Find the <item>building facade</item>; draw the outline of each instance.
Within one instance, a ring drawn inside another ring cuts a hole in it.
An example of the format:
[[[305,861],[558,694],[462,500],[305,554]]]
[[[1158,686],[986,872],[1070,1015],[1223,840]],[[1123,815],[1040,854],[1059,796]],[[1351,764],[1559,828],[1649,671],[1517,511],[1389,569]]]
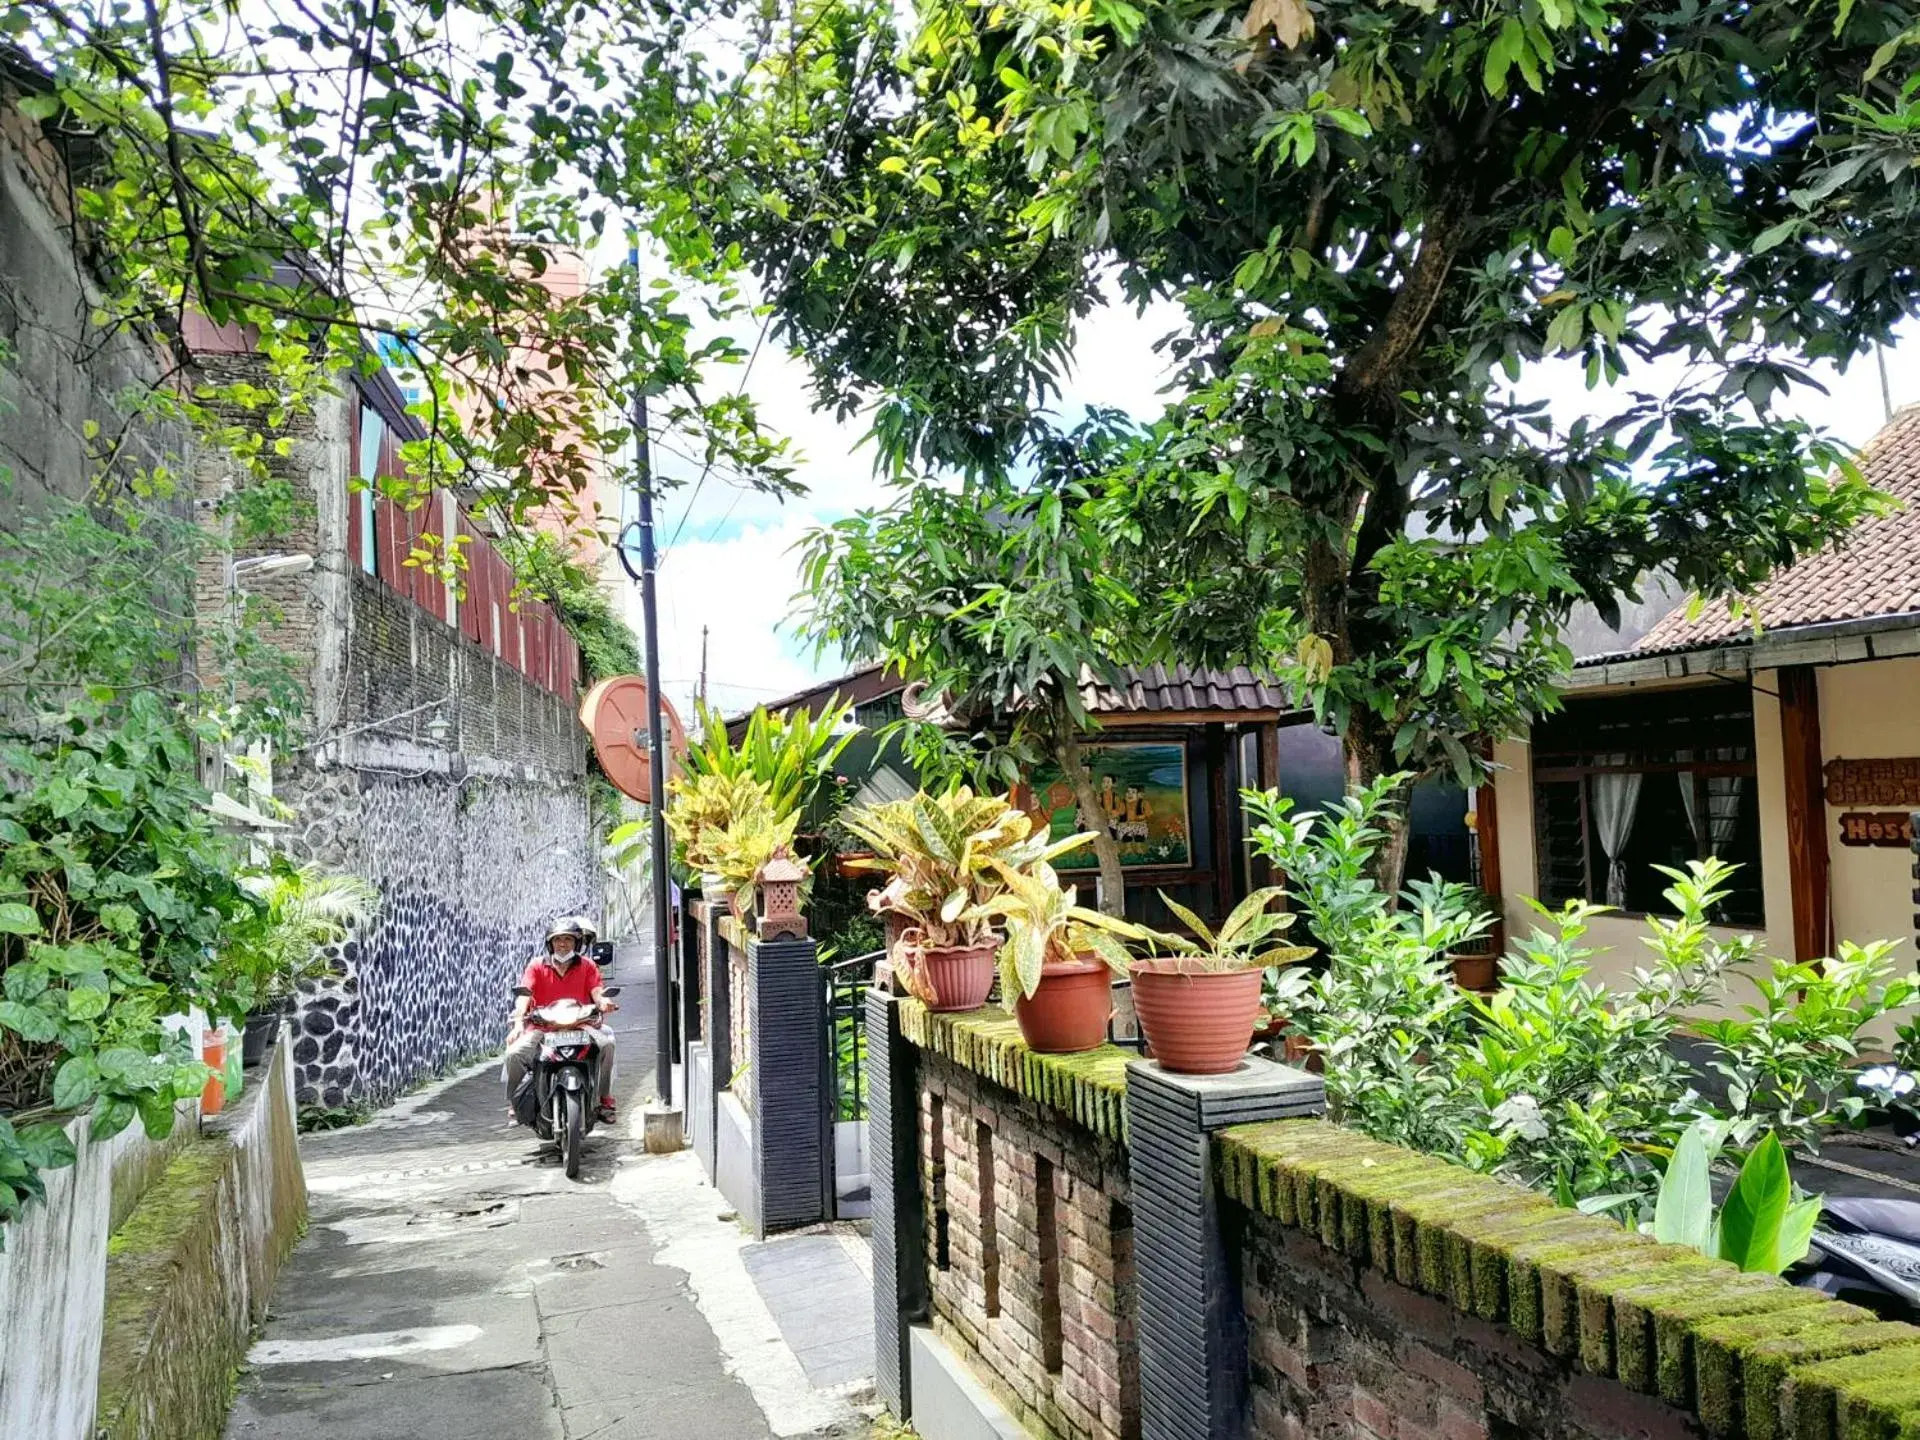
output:
[[[512,983],[556,912],[598,913],[602,886],[599,847],[588,802],[585,736],[575,716],[581,672],[578,649],[547,604],[516,596],[509,565],[451,493],[437,489],[412,510],[370,488],[373,477],[403,473],[399,447],[422,433],[388,377],[364,378],[286,422],[287,453],[272,463],[295,494],[299,519],[273,542],[274,551],[314,557],[309,572],[248,580],[217,547],[202,568],[200,606],[232,604],[236,584],[274,605],[270,639],[296,660],[309,707],[300,747],[274,757],[274,797],[292,813],[277,843],[291,853],[373,881],[383,902],[370,928],[329,950],[330,973],[301,987],[293,1055],[300,1103],[328,1107],[378,1103],[462,1060],[497,1049],[504,1037]],[[242,336],[201,327],[193,334],[201,364],[216,376],[250,372],[260,364]],[[204,456],[195,475],[204,514],[214,523],[235,476],[221,456]],[[428,563],[428,536],[465,536],[465,573],[453,584]]]
[[[1593,926],[1599,976],[1618,981],[1644,960],[1648,916],[1662,914],[1666,881],[1653,867],[1716,855],[1740,867],[1720,912],[1728,930],[1759,934],[1773,955],[1805,960],[1831,956],[1842,941],[1897,940],[1903,962],[1912,964],[1915,914],[1910,812],[1920,808],[1920,492],[1920,406],[1903,411],[1866,448],[1862,464],[1871,483],[1896,497],[1898,509],[1858,526],[1845,544],[1781,571],[1760,590],[1752,619],[1735,618],[1720,607],[1696,616],[1679,603],[1632,644],[1579,660],[1560,713],[1537,722],[1528,737],[1496,747],[1492,813],[1507,923],[1524,931],[1537,922],[1524,901],[1584,898],[1618,908]]]

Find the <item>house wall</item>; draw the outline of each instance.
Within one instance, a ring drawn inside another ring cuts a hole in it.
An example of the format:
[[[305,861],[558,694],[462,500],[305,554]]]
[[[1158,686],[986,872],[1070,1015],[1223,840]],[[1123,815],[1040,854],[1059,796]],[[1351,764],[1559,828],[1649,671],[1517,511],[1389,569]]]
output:
[[[557,913],[600,914],[603,880],[587,794],[585,738],[572,702],[422,603],[435,592],[407,593],[363,570],[350,553],[354,516],[348,489],[360,435],[357,398],[348,390],[287,419],[282,434],[293,443],[268,463],[299,499],[298,515],[272,548],[314,554],[311,572],[250,582],[247,589],[278,607],[266,636],[292,657],[305,682],[307,710],[298,748],[275,758],[274,796],[292,812],[278,842],[292,855],[368,879],[381,894],[380,910],[366,930],[327,950],[328,974],[303,983],[293,1028],[292,1058],[298,1103],[330,1107],[381,1102],[460,1061],[496,1050],[504,1038],[511,986]],[[226,603],[224,557],[217,557],[200,581],[202,607]],[[197,475],[202,500],[215,500],[234,479],[213,456]],[[207,356],[223,376],[246,376],[262,363],[253,354]]]
[[[1755,677],[1754,704],[1756,790],[1760,808],[1762,882],[1766,925],[1755,931],[1770,954],[1791,956],[1793,934],[1785,819],[1785,790],[1776,674],[1763,671]],[[1530,742],[1516,739],[1495,746],[1495,789],[1503,910],[1509,936],[1523,936],[1543,922],[1527,903],[1539,890]],[[1587,941],[1597,952],[1590,961],[1595,981],[1613,986],[1624,984],[1649,955],[1643,940],[1651,933],[1642,918],[1610,915],[1593,920]],[[1720,1013],[1749,997],[1732,992],[1723,1003],[1708,1009]],[[1619,694],[1654,686],[1622,686],[1588,693]],[[1725,927],[1720,933],[1730,936],[1749,932],[1749,927]]]
[[[1920,659],[1902,658],[1817,668],[1823,759],[1886,758],[1920,753],[1920,737],[1912,718],[1920,704]],[[1831,865],[1830,892],[1835,940],[1898,939],[1902,960],[1913,963],[1912,853],[1906,848],[1847,847],[1838,843],[1839,815],[1848,807],[1827,806],[1824,825]],[[1753,677],[1756,777],[1760,814],[1765,926],[1757,932],[1770,955],[1791,958],[1794,947],[1778,671],[1758,671]],[[1510,933],[1524,934],[1539,921],[1525,901],[1538,890],[1530,745],[1522,739],[1497,745],[1495,786],[1505,916]],[[1622,984],[1645,955],[1646,922],[1636,917],[1615,916],[1594,921],[1590,939],[1604,951],[1593,959],[1595,978],[1609,984]],[[1753,998],[1737,982],[1719,1012]],[[1656,687],[1628,685],[1580,692],[1615,695]]]
[[[93,323],[104,293],[83,233],[76,242],[66,158],[39,123],[20,111],[15,79],[0,76],[0,358],[0,417],[0,468],[11,480],[0,488],[0,528],[52,497],[86,499],[100,467],[99,457],[125,436],[115,455],[115,477],[124,482],[137,474],[180,473],[192,440],[182,425],[144,420],[130,425],[126,401],[160,386],[168,359],[150,336],[134,330],[105,331]],[[185,496],[165,507],[185,515]],[[95,439],[88,439],[88,424],[99,426]]]
[[[1920,659],[1902,658],[1818,669],[1823,760],[1885,758],[1920,754],[1920,729],[1915,718],[1920,708]],[[1825,805],[1825,827],[1830,859],[1833,921],[1837,938],[1859,941],[1887,938],[1901,939],[1900,959],[1914,962],[1913,853],[1906,847],[1849,847],[1839,843],[1841,813],[1874,807]]]

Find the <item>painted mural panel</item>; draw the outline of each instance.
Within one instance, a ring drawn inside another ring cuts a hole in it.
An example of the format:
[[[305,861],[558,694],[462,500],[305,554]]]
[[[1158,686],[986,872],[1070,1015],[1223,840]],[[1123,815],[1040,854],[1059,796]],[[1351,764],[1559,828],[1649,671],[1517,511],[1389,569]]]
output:
[[[1138,742],[1091,745],[1083,749],[1108,823],[1119,843],[1123,865],[1129,869],[1188,868],[1191,864],[1186,746],[1179,742]],[[1072,791],[1055,765],[1038,768],[1024,796],[1027,809],[1059,839],[1077,832],[1080,826]],[[1091,847],[1084,847],[1057,862],[1059,870],[1094,870],[1098,866]]]

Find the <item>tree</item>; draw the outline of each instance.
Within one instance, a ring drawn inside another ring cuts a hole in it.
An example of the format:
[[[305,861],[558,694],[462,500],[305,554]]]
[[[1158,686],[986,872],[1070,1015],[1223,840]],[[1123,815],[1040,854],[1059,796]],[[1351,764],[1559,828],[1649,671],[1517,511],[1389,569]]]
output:
[[[861,513],[812,533],[801,568],[812,606],[806,620],[816,639],[851,654],[877,658],[934,697],[948,720],[966,727],[975,762],[1011,786],[1044,760],[1053,762],[1074,791],[1081,826],[1093,833],[1105,912],[1124,914],[1124,880],[1118,843],[1102,808],[1081,745],[1093,725],[1082,690],[1088,681],[1124,686],[1119,664],[1133,609],[1133,596],[1109,577],[1100,532],[1088,523],[1083,475],[1098,472],[1127,433],[1114,416],[1096,415],[1059,443],[1045,448],[1036,480],[1024,485],[987,477],[957,488],[908,483],[894,507]]]
[[[698,142],[728,160],[733,186],[704,199],[719,234],[745,244],[828,403],[872,407],[884,462],[1018,473],[1078,320],[1111,282],[1131,301],[1178,298],[1186,320],[1165,342],[1181,392],[1147,436],[1090,488],[1108,556],[1137,590],[1144,642],[1194,663],[1270,663],[1340,727],[1355,782],[1399,769],[1480,778],[1483,747],[1549,707],[1568,662],[1561,624],[1581,600],[1610,615],[1648,571],[1665,571],[1704,597],[1740,597],[1776,567],[1831,541],[1876,503],[1842,448],[1772,409],[1813,360],[1854,360],[1914,311],[1920,236],[1920,90],[1913,9],[1897,0],[1481,0],[1255,0],[1245,12],[1141,0],[923,1],[901,46],[890,6],[809,0],[794,14],[794,52],[751,79],[725,125]],[[1553,357],[1577,364],[1614,413],[1578,420],[1518,394],[1512,384]]]
[[[724,335],[697,341],[689,296],[615,265],[576,289],[542,283],[556,253],[589,250],[637,217],[650,251],[691,267],[705,233],[684,224],[669,173],[643,160],[710,84],[692,41],[707,15],[699,0],[596,14],[558,0],[300,0],[237,11],[220,0],[150,0],[78,9],[50,0],[22,0],[0,24],[0,75],[70,165],[77,245],[107,278],[96,329],[128,328],[156,337],[174,362],[128,415],[176,414],[243,460],[260,458],[279,419],[350,373],[392,364],[418,377],[428,438],[407,452],[409,477],[380,477],[397,499],[417,504],[434,484],[469,486],[470,506],[515,527],[542,509],[588,525],[577,499],[599,467],[629,441],[628,402],[636,388],[650,394],[655,445],[684,450],[726,478],[778,491],[792,486],[784,445],[762,432],[749,399],[711,391],[713,367],[745,359],[746,347]],[[190,312],[254,336],[269,371],[264,383],[215,384],[195,368],[186,333]],[[717,319],[745,319],[741,299],[722,282],[700,297]],[[117,436],[99,445],[109,469]]]

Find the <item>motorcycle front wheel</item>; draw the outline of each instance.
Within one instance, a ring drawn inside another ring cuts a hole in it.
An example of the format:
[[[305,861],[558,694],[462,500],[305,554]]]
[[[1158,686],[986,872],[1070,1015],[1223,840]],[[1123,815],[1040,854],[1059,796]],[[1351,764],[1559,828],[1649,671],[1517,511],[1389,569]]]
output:
[[[585,1123],[585,1104],[582,1091],[570,1090],[565,1092],[565,1121],[561,1142],[565,1174],[570,1179],[577,1179],[584,1145]]]

